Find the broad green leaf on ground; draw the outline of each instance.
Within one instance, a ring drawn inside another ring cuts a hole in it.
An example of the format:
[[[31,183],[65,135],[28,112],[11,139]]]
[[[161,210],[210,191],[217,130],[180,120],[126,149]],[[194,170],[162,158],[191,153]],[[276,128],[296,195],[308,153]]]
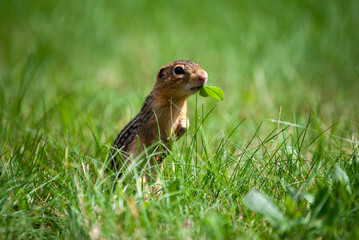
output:
[[[200,88],[199,95],[203,96],[204,97],[212,97],[223,101],[224,97],[224,93],[223,92],[221,89],[217,87],[204,86]]]
[[[348,176],[347,173],[338,166],[336,166],[334,170],[333,176],[333,180],[336,182],[338,182],[344,186],[349,194],[351,194],[351,190],[350,181]]]
[[[279,228],[280,231],[282,232],[286,231],[289,227],[288,221],[285,217],[283,213],[277,208],[267,196],[254,190],[253,190],[244,197],[242,199],[245,206],[256,213],[261,215],[272,225]]]

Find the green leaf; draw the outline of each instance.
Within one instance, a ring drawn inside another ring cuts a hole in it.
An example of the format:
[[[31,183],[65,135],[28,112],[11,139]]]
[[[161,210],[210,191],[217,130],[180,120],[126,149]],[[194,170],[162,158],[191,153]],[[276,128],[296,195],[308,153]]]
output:
[[[342,187],[343,185],[349,194],[353,193],[351,191],[350,181],[348,176],[347,173],[338,166],[335,166],[334,172],[333,174],[333,178],[334,182],[336,182],[342,184]]]
[[[268,197],[263,194],[256,191],[251,191],[251,192],[246,195],[246,196],[242,198],[242,200],[245,206],[256,213],[261,215],[266,219],[267,219],[269,223],[278,228],[280,232],[285,232],[290,227],[288,221],[284,215],[272,202]]]
[[[204,97],[212,97],[223,101],[224,97],[224,93],[223,92],[220,88],[216,87],[214,87],[204,86],[200,88],[199,95],[203,96]]]

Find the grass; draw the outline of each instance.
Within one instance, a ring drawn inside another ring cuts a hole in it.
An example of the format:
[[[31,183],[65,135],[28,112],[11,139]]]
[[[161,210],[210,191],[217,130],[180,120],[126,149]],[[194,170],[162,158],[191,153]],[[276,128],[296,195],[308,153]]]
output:
[[[53,2],[45,1],[0,1],[0,132],[0,239],[110,239],[114,238],[193,239],[355,239],[359,237],[359,203],[359,177],[358,128],[359,124],[358,91],[359,33],[357,29],[359,5],[357,1],[338,2],[308,1],[247,2],[243,1],[185,1],[174,3],[166,1],[89,1],[79,3],[72,1]],[[184,137],[173,144],[169,155],[159,168],[157,184],[163,188],[160,194],[144,189],[137,180],[146,169],[135,169],[127,174],[124,182],[115,185],[113,173],[106,171],[105,165],[111,145],[119,131],[139,110],[145,97],[153,87],[157,70],[168,62],[184,58],[198,62],[209,73],[209,84],[222,88],[226,97],[223,102],[195,96],[189,100],[190,129]]]

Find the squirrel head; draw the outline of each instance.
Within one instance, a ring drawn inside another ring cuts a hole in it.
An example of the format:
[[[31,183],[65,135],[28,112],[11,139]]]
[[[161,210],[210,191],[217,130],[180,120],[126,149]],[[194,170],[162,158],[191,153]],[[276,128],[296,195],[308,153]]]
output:
[[[157,76],[157,80],[154,89],[162,95],[169,97],[176,98],[186,98],[196,93],[200,88],[206,84],[208,77],[207,72],[202,69],[197,63],[189,61],[174,61],[164,66],[159,70]]]

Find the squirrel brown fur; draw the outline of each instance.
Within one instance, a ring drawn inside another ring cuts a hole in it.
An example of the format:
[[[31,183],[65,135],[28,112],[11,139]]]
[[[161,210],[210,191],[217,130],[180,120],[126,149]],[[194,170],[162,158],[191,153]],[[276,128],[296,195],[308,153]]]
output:
[[[197,63],[189,61],[174,61],[162,67],[157,74],[157,79],[154,88],[146,98],[140,111],[122,130],[118,135],[113,143],[112,160],[112,168],[119,170],[123,163],[128,163],[135,158],[146,148],[160,140],[162,143],[167,144],[172,137],[179,137],[183,135],[188,127],[189,123],[186,117],[187,113],[187,99],[198,91],[200,87],[204,86],[209,76]],[[121,155],[122,161],[118,161],[119,155]]]

